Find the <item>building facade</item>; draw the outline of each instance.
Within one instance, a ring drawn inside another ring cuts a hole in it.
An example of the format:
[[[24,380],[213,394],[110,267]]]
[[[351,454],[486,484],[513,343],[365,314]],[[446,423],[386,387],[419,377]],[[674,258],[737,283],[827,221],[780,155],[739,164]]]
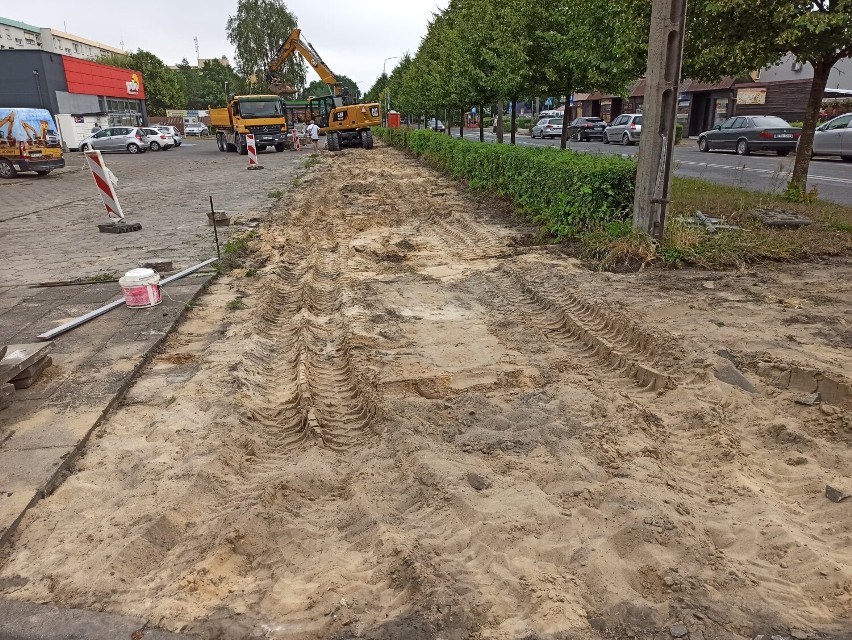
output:
[[[39,50],[82,59],[95,60],[109,54],[116,53],[121,54],[126,53],[121,49],[90,40],[55,29],[39,27],[0,17],[0,51],[7,50]]]
[[[36,50],[0,50],[0,107],[26,108],[41,108],[49,110],[57,122],[63,142],[67,148],[76,149],[78,142],[88,135],[95,124],[103,127],[121,125],[137,126],[147,123],[144,80],[138,71],[109,66],[83,59]]]

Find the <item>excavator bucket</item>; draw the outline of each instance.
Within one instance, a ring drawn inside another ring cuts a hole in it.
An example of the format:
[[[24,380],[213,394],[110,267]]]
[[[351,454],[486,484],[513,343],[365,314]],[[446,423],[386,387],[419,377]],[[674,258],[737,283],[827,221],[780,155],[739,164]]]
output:
[[[297,89],[289,85],[279,82],[272,80],[269,84],[271,91],[275,94],[281,96],[292,96],[297,93]]]

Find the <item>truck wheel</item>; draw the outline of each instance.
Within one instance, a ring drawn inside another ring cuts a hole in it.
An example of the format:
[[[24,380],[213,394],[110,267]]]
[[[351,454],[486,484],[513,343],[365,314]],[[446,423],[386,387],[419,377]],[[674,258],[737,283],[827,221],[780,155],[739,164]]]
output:
[[[237,148],[239,155],[248,155],[248,148],[246,139],[242,136],[239,136],[237,140]]]
[[[4,159],[0,159],[0,177],[5,178],[13,178],[18,174],[11,162]]]
[[[368,150],[373,149],[373,137],[370,129],[361,132],[361,144],[363,149]]]
[[[278,152],[283,152],[285,149],[285,143],[276,143],[275,146],[275,151]]]
[[[236,133],[234,137],[234,142],[229,142],[226,136],[226,139],[225,137],[226,146],[226,150],[229,152],[234,152],[238,150],[238,148],[236,144],[237,138]]]
[[[220,152],[225,152],[226,150],[224,138],[224,134],[217,133],[216,138],[217,148],[218,148]]]
[[[341,148],[340,143],[340,136],[338,132],[329,132],[327,136],[327,148],[329,151],[336,152],[340,151]]]

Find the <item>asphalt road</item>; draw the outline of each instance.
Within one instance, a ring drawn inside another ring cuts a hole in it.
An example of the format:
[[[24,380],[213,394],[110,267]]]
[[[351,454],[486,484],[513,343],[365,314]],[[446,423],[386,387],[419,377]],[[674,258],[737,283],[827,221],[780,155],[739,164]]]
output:
[[[794,156],[783,158],[771,153],[760,153],[747,156],[738,156],[732,152],[720,152],[702,153],[698,151],[696,141],[689,140],[676,147],[674,155],[675,161],[675,176],[699,178],[713,183],[736,186],[758,191],[776,192],[783,191],[792,171]],[[844,163],[838,158],[818,158],[813,160],[810,167],[809,186],[815,186],[821,199],[852,206],[852,164]],[[616,144],[605,145],[597,141],[580,143],[572,140],[567,144],[571,150],[593,153],[619,154],[633,156],[638,152],[638,145],[629,147]],[[515,140],[518,145],[539,147],[543,146],[560,147],[559,139],[533,139],[526,135],[518,135]],[[478,131],[465,131],[465,139],[478,140]],[[486,131],[485,142],[496,142],[496,135]],[[508,135],[504,138],[508,143]]]

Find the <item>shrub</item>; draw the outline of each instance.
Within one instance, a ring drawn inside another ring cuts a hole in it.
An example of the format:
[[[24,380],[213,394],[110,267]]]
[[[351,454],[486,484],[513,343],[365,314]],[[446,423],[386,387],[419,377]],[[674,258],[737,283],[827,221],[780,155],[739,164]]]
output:
[[[675,126],[675,135],[674,144],[676,145],[680,143],[682,139],[683,135],[683,125],[678,123]]]
[[[585,154],[551,148],[488,144],[455,138],[425,130],[411,130],[375,128],[376,135],[386,143],[408,149],[455,178],[466,180],[471,188],[487,190],[511,198],[520,209],[542,225],[549,234],[560,240],[572,234],[629,218],[631,214],[635,185],[636,165],[634,160],[614,156]]]

